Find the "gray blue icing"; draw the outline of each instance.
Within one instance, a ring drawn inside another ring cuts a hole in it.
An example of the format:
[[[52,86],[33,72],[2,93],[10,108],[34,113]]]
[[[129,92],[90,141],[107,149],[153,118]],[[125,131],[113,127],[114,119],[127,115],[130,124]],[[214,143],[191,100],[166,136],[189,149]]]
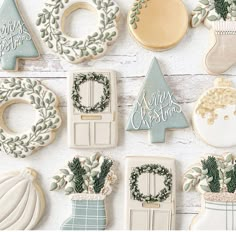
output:
[[[181,106],[177,102],[171,90],[167,84],[161,71],[158,62],[155,57],[152,62],[148,73],[142,89],[132,111],[129,120],[127,128],[128,131],[137,130],[149,130],[151,142],[153,143],[165,141],[165,129],[177,129],[186,128],[189,126],[187,121],[182,111]]]

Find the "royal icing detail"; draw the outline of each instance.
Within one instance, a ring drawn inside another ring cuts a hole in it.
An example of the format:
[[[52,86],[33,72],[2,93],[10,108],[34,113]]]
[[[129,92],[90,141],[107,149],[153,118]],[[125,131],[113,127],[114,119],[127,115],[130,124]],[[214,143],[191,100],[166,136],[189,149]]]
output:
[[[120,11],[118,5],[112,0],[87,0],[83,1],[73,0],[46,0],[45,7],[39,15],[36,23],[39,27],[42,40],[46,43],[46,45],[61,57],[72,63],[78,63],[91,58],[97,58],[105,53],[107,49],[107,46],[114,42],[118,35],[117,22]],[[99,23],[97,31],[89,35],[85,39],[79,38],[80,39],[70,37],[63,32],[63,23],[65,20],[65,16],[79,8],[95,9],[97,13]]]
[[[202,158],[200,162],[193,165],[187,171],[184,176],[184,182],[183,189],[187,192],[194,188],[202,194],[202,201],[201,210],[199,214],[193,219],[190,228],[192,230],[234,230],[235,228],[234,224],[236,220],[236,199],[235,195],[236,185],[236,173],[235,154],[227,153],[221,156],[212,155],[208,155]],[[214,223],[209,223],[210,220],[214,220]]]
[[[182,39],[186,32],[188,27],[188,15],[184,5],[180,0],[167,1],[157,0],[135,0],[128,16],[128,26],[131,33],[138,42],[145,48],[159,51],[169,49],[175,46]]]
[[[64,168],[60,170],[59,174],[53,177],[53,181],[51,185],[51,191],[64,189],[66,195],[71,195],[73,211],[72,212],[72,216],[63,223],[61,227],[62,230],[105,230],[107,222],[105,203],[105,199],[112,191],[112,185],[116,182],[117,178],[114,172],[114,162],[109,158],[98,153],[87,158],[83,157],[74,157]]]
[[[73,72],[68,79],[68,88],[69,92],[68,97],[68,139],[69,147],[76,148],[105,148],[117,146],[118,138],[117,96],[116,77],[116,73],[110,70],[98,70],[94,71],[88,70],[82,70]]]
[[[0,123],[0,139],[1,137],[0,150],[3,152],[16,158],[24,158],[32,154],[36,150],[51,143],[55,136],[55,131],[59,128],[61,124],[61,120],[58,109],[58,103],[55,94],[42,85],[37,81],[29,79],[22,79],[12,78],[3,80],[0,85],[0,111],[2,115],[4,111],[10,104],[15,104],[19,102],[27,102],[33,106],[37,113],[36,122],[29,131],[20,134],[16,133],[16,134],[9,130],[2,120]]]
[[[13,172],[4,174],[0,176],[0,230],[30,230],[34,228],[38,223],[43,215],[45,207],[44,195],[40,187],[37,182],[37,173],[33,170],[29,168],[25,168],[22,172]]]
[[[218,78],[215,82],[215,87],[210,89],[205,93],[201,96],[194,110],[193,117],[193,125],[194,129],[197,133],[204,141],[210,145],[217,147],[231,147],[236,145],[236,140],[233,132],[236,127],[236,89],[232,87],[232,83],[222,78]],[[224,138],[221,136],[224,135]]]
[[[0,15],[1,19],[0,24],[0,57],[2,69],[12,71],[17,71],[18,59],[38,58],[39,54],[30,34],[26,27],[26,26],[17,8],[15,0],[5,0],[0,10]]]
[[[174,98],[173,94],[165,81],[160,69],[159,65],[156,59],[153,59],[151,66],[142,89],[140,93],[137,101],[130,116],[129,121],[127,128],[128,131],[133,130],[149,130],[152,143],[165,141],[165,129],[173,129],[184,128],[188,127],[188,123],[183,115],[181,107]]]

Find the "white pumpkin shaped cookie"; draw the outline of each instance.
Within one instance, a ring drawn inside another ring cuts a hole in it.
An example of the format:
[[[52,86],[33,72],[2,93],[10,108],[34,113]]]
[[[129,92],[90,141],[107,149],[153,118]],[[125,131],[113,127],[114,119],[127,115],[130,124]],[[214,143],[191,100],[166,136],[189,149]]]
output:
[[[186,33],[188,28],[188,15],[185,7],[181,0],[135,0],[128,16],[128,26],[130,31],[133,36],[144,48],[156,51],[160,51],[169,49],[173,47],[179,43]]]
[[[34,228],[42,217],[44,211],[45,205],[44,195],[41,189],[36,180],[37,174],[35,171],[29,168],[27,168],[21,172],[11,172],[0,176],[0,230],[29,230]]]
[[[236,129],[236,89],[232,87],[232,83],[229,81],[222,78],[218,78],[215,82],[215,87],[210,89],[205,93],[201,96],[194,110],[193,115],[193,125],[194,129],[199,136],[208,144],[217,147],[231,147],[236,145],[236,138],[234,132]]]

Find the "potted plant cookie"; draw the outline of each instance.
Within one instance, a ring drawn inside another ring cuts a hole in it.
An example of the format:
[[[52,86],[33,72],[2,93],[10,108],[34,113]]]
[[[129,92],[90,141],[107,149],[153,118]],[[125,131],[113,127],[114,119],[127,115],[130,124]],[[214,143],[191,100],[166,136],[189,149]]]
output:
[[[228,153],[221,156],[210,155],[203,158],[200,163],[195,164],[185,173],[184,178],[184,183],[183,187],[186,192],[190,191],[192,188],[196,188],[196,190],[202,194],[202,198],[201,211],[193,220],[190,227],[191,229],[202,230],[234,230],[236,223],[236,196],[235,192],[236,188],[236,157],[230,153]]]
[[[116,182],[117,178],[113,170],[114,165],[113,160],[98,153],[88,158],[82,157],[76,157],[69,161],[65,168],[61,169],[60,170],[58,175],[54,176],[51,185],[51,191],[64,189],[66,195],[70,195],[72,202],[72,216],[67,219],[61,226],[61,230],[104,230],[106,227],[107,221],[105,203],[106,196],[112,192],[112,185]]]

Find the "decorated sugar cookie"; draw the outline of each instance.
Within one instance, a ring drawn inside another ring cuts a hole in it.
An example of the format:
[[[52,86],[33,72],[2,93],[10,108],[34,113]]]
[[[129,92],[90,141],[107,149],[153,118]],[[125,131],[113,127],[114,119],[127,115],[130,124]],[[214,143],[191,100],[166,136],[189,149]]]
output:
[[[210,30],[210,36],[211,40],[209,49],[204,59],[204,63],[207,70],[210,74],[220,74],[225,72],[233,66],[236,62],[235,40],[236,40],[236,1],[220,0],[201,0],[198,5],[193,11],[192,24],[193,27],[197,27],[202,21]]]
[[[175,230],[175,194],[176,190],[175,183],[175,160],[170,158],[151,156],[139,157],[141,156],[128,156],[126,159],[125,188],[125,230]]]
[[[28,30],[23,19],[18,10],[16,0],[4,0],[0,10],[0,54],[1,66],[3,70],[13,71],[17,71],[18,67],[18,60],[22,59],[39,58],[39,53],[35,45],[31,35]]]
[[[184,186],[183,184],[184,191],[189,191],[192,189],[196,188],[196,190],[202,194],[201,210],[199,214],[193,218],[190,229],[195,230],[236,230],[236,197],[235,193],[236,187],[236,163],[235,156],[230,153],[227,153],[222,156],[210,155],[205,156],[207,157],[202,158],[200,162],[195,164],[191,167],[187,171],[184,176]]]
[[[44,195],[37,181],[37,174],[33,169],[27,168],[20,172],[10,172],[0,176],[0,230],[30,230],[34,228],[38,223],[43,215],[45,207]]]
[[[117,22],[120,11],[118,5],[112,0],[56,0],[58,1],[50,0],[46,0],[45,7],[39,15],[36,23],[40,30],[42,40],[46,43],[46,45],[61,57],[72,63],[80,63],[87,59],[98,58],[106,52],[108,45],[114,42],[118,35]],[[64,23],[68,15],[79,8],[83,8],[97,12],[98,22],[97,30],[90,34],[85,38],[72,38],[64,33]]]
[[[134,2],[130,11],[128,15],[128,26],[131,33],[135,40],[143,46],[144,48],[156,51],[160,51],[169,49],[177,45],[181,40],[184,36],[187,31],[188,25],[188,15],[185,7],[181,0],[133,0]]]
[[[51,185],[51,191],[64,189],[66,195],[70,195],[72,202],[72,216],[63,223],[61,227],[62,230],[102,230],[106,229],[107,221],[105,200],[107,195],[109,195],[112,191],[111,185],[113,185],[117,178],[113,170],[114,165],[112,160],[98,153],[88,158],[82,157],[76,157],[67,164],[66,167],[60,170],[59,174],[53,177],[53,181]]]
[[[236,88],[232,87],[232,83],[222,78],[218,78],[215,82],[215,87],[208,90],[202,95],[198,101],[193,113],[193,119],[192,117],[193,125],[194,129],[199,136],[208,144],[216,147],[231,147],[236,145],[236,139],[234,135],[234,131],[236,128]]]
[[[118,137],[118,125],[117,102],[116,76],[115,72],[108,70],[98,70],[93,72],[89,71],[81,71],[73,72],[68,79],[68,87],[69,91],[68,98],[68,141],[70,147],[79,148],[100,148],[113,147],[117,145]]]
[[[12,78],[8,79],[3,79],[0,84],[0,113],[1,117],[0,124],[0,150],[8,155],[12,156],[16,158],[24,158],[30,155],[41,147],[45,146],[51,143],[55,136],[55,131],[60,127],[61,123],[61,119],[59,114],[57,98],[54,93],[49,90],[45,87],[38,81],[30,79],[23,79]],[[18,102],[28,103],[32,105],[36,112],[36,118],[35,123],[28,131],[21,133],[14,133],[6,126],[2,116],[6,108],[10,105],[20,103]]]
[[[165,131],[168,129],[182,129],[188,127],[188,123],[183,113],[180,105],[176,100],[172,92],[167,84],[161,71],[157,60],[154,58],[151,65],[145,81],[143,86],[139,94],[138,99],[130,115],[129,120],[127,127],[127,131],[140,130],[149,130],[150,137],[151,143],[160,143],[165,142]]]

